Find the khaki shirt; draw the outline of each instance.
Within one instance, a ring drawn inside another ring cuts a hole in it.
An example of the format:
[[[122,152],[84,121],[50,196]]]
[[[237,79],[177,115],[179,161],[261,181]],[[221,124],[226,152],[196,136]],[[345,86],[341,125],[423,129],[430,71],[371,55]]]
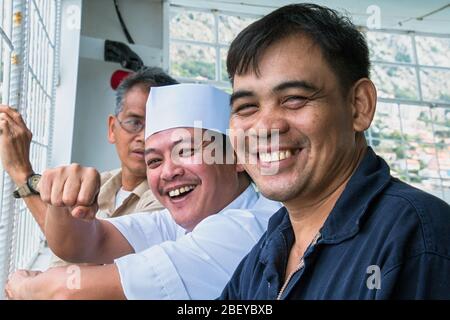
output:
[[[116,196],[122,185],[121,182],[121,169],[117,169],[110,171],[101,173],[101,185],[98,197],[99,212],[97,213],[97,217],[101,218],[116,217],[137,212],[151,212],[165,209],[159,202],[158,202],[149,188],[147,180],[145,180],[137,186],[118,208],[114,209]]]
[[[98,218],[111,218],[131,214],[137,212],[151,212],[165,209],[154,196],[148,185],[147,180],[145,180],[134,189],[118,208],[114,208],[117,193],[121,187],[121,173],[121,168],[101,173],[101,184],[98,199],[99,210],[96,216]],[[51,262],[50,267],[66,266],[68,263],[53,255]]]

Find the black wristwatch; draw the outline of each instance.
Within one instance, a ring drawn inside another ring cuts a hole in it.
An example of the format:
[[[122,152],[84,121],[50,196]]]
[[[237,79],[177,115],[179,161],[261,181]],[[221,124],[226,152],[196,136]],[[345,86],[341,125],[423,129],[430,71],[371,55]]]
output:
[[[27,179],[26,183],[18,187],[13,193],[14,198],[21,198],[26,197],[31,195],[35,195],[39,194],[38,189],[37,191],[37,186],[40,180],[41,176],[42,175],[38,174],[32,173]]]

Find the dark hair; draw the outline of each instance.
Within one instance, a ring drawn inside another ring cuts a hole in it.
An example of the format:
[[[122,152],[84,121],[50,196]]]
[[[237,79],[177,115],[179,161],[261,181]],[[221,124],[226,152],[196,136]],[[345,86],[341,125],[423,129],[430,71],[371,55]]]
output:
[[[297,34],[303,34],[309,37],[319,46],[324,57],[335,73],[345,91],[360,78],[369,77],[370,64],[368,47],[365,38],[348,18],[329,8],[312,4],[294,4],[282,7],[276,10],[250,25],[240,32],[231,44],[227,58],[227,70],[232,84],[235,74],[244,74],[252,70],[259,76],[259,61],[264,52],[273,44],[289,36]]]
[[[177,81],[171,77],[161,69],[156,67],[144,67],[136,72],[131,74],[124,79],[120,84],[117,89],[116,94],[116,101],[115,114],[116,116],[122,111],[124,98],[127,92],[131,89],[136,86],[142,86],[145,90],[149,91],[151,87],[170,85],[178,84],[178,81]]]

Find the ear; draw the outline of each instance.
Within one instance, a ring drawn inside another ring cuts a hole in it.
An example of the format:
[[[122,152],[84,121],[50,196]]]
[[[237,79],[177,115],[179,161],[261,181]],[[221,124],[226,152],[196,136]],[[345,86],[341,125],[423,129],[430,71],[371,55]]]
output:
[[[114,144],[116,143],[116,140],[114,130],[116,118],[113,115],[109,115],[108,120],[108,139],[109,143]]]
[[[355,83],[351,97],[352,112],[353,120],[353,127],[356,132],[362,132],[369,128],[374,116],[376,108],[377,93],[374,85],[371,80],[366,78],[362,78]]]

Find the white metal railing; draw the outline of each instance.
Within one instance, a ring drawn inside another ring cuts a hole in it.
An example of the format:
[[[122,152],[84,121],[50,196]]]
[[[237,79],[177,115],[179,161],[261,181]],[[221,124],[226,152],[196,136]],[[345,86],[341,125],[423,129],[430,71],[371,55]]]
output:
[[[19,60],[23,55],[23,14],[25,10],[24,1],[16,0],[3,2],[3,19],[4,33],[11,41],[11,48],[4,51],[4,55],[2,60],[4,69],[3,70],[2,102],[16,108],[20,108],[20,90],[23,83],[22,78],[22,69]],[[0,294],[3,294],[3,285],[11,266],[12,247],[16,214],[15,207],[15,203],[11,196],[14,186],[12,182],[2,169],[2,200],[0,224],[0,278],[1,290]]]
[[[28,127],[33,133],[33,140],[31,144],[30,157],[35,172],[41,172],[49,165],[54,102],[58,65],[59,31],[60,17],[60,0],[4,0],[2,4],[0,16],[2,29],[0,33],[3,71],[2,79],[2,103],[18,108]],[[3,287],[8,274],[12,271],[19,268],[29,268],[34,261],[40,249],[44,243],[44,238],[38,226],[24,204],[22,200],[14,201],[11,195],[15,186],[1,167],[0,172],[0,198],[2,202],[0,208],[0,296],[3,295]]]

